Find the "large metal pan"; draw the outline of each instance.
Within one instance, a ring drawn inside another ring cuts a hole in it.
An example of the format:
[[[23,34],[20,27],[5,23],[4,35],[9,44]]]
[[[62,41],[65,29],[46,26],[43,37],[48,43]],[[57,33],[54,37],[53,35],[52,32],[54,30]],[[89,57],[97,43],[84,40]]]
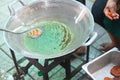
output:
[[[35,27],[42,26],[42,30],[43,32],[39,39],[43,39],[41,38],[44,37],[44,39],[40,41],[36,38],[34,39],[26,39],[26,34],[29,34],[27,33],[21,34],[18,35],[5,32],[5,38],[6,42],[11,49],[27,57],[34,58],[43,58],[45,59],[58,57],[69,54],[70,53],[74,51],[81,46],[84,45],[92,33],[93,32],[94,24],[93,15],[92,17],[91,13],[88,8],[83,5],[82,3],[72,0],[41,0],[35,1],[29,4],[25,4],[21,1],[19,0],[15,0],[10,6],[9,4],[9,8],[11,15],[6,26],[7,29],[15,31],[23,30],[24,28],[25,27],[30,27],[27,25],[32,25]],[[15,11],[13,7],[13,5],[17,3],[18,2],[20,2],[23,6],[17,10]],[[22,29],[17,29],[24,24],[28,26],[25,26]],[[90,42],[94,40],[92,39],[95,39],[95,34],[97,33],[94,33],[94,35],[90,41]],[[49,32],[53,26],[54,25],[53,33]],[[60,24],[60,26],[57,25],[57,30],[55,26],[56,24]],[[48,23],[53,24],[52,26],[48,25]],[[62,27],[59,32],[59,27],[62,26]],[[44,35],[48,32],[47,36]],[[47,26],[47,28],[43,28],[45,26]],[[89,42],[86,44],[90,44]],[[50,30],[48,29],[49,27],[50,29]]]

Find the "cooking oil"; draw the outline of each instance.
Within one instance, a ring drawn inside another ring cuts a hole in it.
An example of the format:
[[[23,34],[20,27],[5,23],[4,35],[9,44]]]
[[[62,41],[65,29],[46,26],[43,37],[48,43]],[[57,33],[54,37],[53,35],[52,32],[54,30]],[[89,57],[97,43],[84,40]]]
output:
[[[34,25],[35,27],[40,29],[41,31],[42,29],[42,35],[41,35],[38,37],[34,38],[30,37],[29,33],[26,33],[25,37],[24,35],[24,44],[27,49],[33,52],[41,53],[45,55],[59,53],[63,51],[69,47],[69,46],[72,42],[74,38],[74,35],[69,28],[70,27],[68,27],[64,24],[60,22],[54,21],[45,21]]]

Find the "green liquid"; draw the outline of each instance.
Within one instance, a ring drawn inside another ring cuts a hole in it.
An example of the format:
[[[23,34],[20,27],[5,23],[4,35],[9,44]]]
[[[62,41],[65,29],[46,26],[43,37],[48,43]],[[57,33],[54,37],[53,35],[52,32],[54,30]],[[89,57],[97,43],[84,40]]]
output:
[[[69,47],[69,46],[72,42],[74,37],[70,30],[65,24],[55,21],[47,21],[45,22],[41,22],[35,25],[36,28],[40,28],[42,30],[42,34],[39,37],[33,38],[27,33],[24,37],[24,44],[27,49],[33,52],[36,52],[41,54],[41,53],[45,55],[58,53],[62,52]]]

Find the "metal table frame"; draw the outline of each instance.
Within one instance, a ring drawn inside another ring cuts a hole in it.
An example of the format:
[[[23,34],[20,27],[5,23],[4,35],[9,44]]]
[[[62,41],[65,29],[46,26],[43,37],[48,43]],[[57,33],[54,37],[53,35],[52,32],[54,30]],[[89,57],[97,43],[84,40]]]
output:
[[[39,63],[38,60],[38,59],[27,58],[26,56],[26,59],[30,62],[24,67],[19,68],[17,63],[14,51],[10,49],[14,63],[15,64],[16,72],[13,76],[14,78],[14,80],[24,80],[24,77],[22,77],[28,73],[28,69],[33,65],[41,71],[42,71],[43,75],[43,79],[45,80],[49,80],[49,77],[48,72],[50,71],[57,66],[60,65],[65,69],[66,76],[64,80],[69,80],[82,69],[81,66],[87,62],[88,62],[89,58],[89,47],[88,45],[87,49],[88,47],[86,55],[86,59],[85,62],[84,62],[77,67],[77,68],[72,71],[71,70],[71,56],[73,56],[73,53],[71,53],[67,55],[57,58],[49,59],[45,59],[44,66]],[[47,64],[52,60],[54,61],[50,64]]]

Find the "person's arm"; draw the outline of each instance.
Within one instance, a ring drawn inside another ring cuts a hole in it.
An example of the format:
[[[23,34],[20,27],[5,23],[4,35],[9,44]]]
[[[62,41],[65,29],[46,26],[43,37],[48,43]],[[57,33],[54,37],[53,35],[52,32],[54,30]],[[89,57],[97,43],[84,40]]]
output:
[[[117,1],[119,0],[108,0],[106,5],[104,9],[104,13],[106,16],[107,17],[112,20],[119,19],[119,14],[116,12],[117,8]]]

